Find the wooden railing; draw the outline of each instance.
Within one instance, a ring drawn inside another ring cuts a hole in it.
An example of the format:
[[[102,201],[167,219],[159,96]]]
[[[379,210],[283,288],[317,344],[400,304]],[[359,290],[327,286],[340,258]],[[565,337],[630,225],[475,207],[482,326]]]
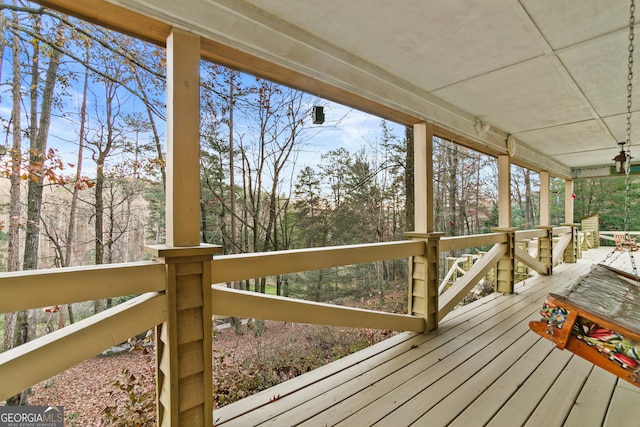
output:
[[[449,312],[453,310],[486,275],[488,271],[496,266],[497,262],[507,254],[509,237],[507,232],[499,232],[481,235],[449,237],[441,238],[439,246],[440,252],[468,249],[493,244],[492,248],[476,261],[470,269],[439,296],[438,319],[442,320]],[[572,226],[553,227],[552,236],[559,236],[558,242],[553,245],[553,265],[557,264],[562,258],[567,247],[572,240]],[[514,258],[520,261],[540,274],[547,274],[551,273],[551,267],[538,260],[536,256],[532,256],[526,251],[515,246],[513,250]],[[548,231],[544,229],[515,231],[514,242],[537,239],[548,237]]]
[[[400,258],[423,254],[424,250],[422,242],[412,241],[398,241],[370,244],[340,246],[283,251],[216,256],[212,264],[212,280],[213,284],[270,276],[322,269],[385,260]]]
[[[153,327],[167,320],[165,289],[165,265],[158,262],[137,263],[16,272],[0,274],[0,313],[137,294],[141,295],[112,308],[0,354],[0,401],[5,399],[76,364]],[[404,241],[385,243],[215,257],[211,263],[213,283],[247,279],[420,255],[425,250],[420,242]],[[214,287],[210,290],[214,314],[249,317],[296,322],[423,332],[423,320],[418,317],[350,308],[270,296]]]
[[[438,309],[438,316],[439,320],[443,319],[445,315],[449,313],[479,282],[486,274],[490,269],[494,267],[498,260],[506,254],[508,248],[507,243],[501,242],[495,244],[483,257],[479,259],[467,273],[458,280],[445,292],[440,297]]]
[[[143,294],[124,303],[0,354],[0,401],[5,399],[40,381],[47,379],[101,352],[157,325],[166,320],[166,303],[164,295],[165,266],[158,263],[143,263],[129,264],[5,273],[0,275],[0,312],[4,313],[61,304],[65,304],[141,293]]]
[[[357,264],[422,255],[424,251],[424,244],[416,241],[401,241],[380,243],[261,253],[217,256],[212,262],[212,281],[219,284],[227,282]],[[303,323],[322,324],[336,326],[371,328],[422,332],[424,328],[422,318],[413,316],[379,312],[272,296],[214,286],[212,290],[212,300],[214,314],[241,317],[251,317],[264,320],[276,320]]]
[[[0,401],[76,364],[153,327],[167,321],[166,265],[160,262],[139,263],[5,273],[0,274],[0,313],[11,312],[49,306],[139,294],[139,296],[105,311],[0,354]],[[295,322],[423,332],[424,318],[416,316],[386,313],[265,295],[225,288],[215,284],[262,277],[401,258],[425,256],[425,242],[417,240],[407,241],[249,254],[215,256],[211,262],[211,279],[210,295],[213,314]],[[443,318],[505,253],[508,239],[508,233],[492,233],[483,235],[442,238],[440,251],[446,251],[493,244],[492,248],[450,289],[440,298],[439,318]],[[515,232],[518,239],[542,237],[546,230]]]

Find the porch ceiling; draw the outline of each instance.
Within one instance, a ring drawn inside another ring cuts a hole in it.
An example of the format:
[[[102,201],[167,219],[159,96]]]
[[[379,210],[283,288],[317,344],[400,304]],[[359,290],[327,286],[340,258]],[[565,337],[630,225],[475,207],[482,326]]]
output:
[[[185,0],[107,0],[160,22],[194,31],[213,42],[206,57],[406,124],[424,120],[434,123],[440,132],[464,144],[493,155],[506,153],[506,137],[513,133],[518,145],[513,162],[564,177],[585,176],[598,167],[608,166],[618,151],[617,142],[625,139],[626,87],[629,3],[618,0],[587,2],[580,0],[495,0],[446,2],[407,0],[401,2],[360,0]],[[640,107],[640,70],[635,73],[634,112]],[[478,136],[473,127],[477,119],[491,124],[490,132]],[[632,139],[640,130],[640,118],[634,114]],[[74,2],[53,0],[42,3],[72,7]],[[128,32],[145,31],[141,27]]]

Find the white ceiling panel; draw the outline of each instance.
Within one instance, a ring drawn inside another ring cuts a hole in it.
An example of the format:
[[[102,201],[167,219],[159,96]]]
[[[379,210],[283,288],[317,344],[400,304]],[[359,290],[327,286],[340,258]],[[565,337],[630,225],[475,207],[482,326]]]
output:
[[[520,0],[530,19],[539,29],[550,46],[556,50],[595,39],[628,27],[630,2],[617,0]],[[507,0],[506,3],[518,3],[512,0]]]
[[[624,49],[628,42],[629,31],[627,30],[609,34],[598,39],[563,50],[558,53],[559,58],[579,87],[600,116],[605,117],[626,112],[627,84],[627,72],[628,50]],[[640,89],[640,70],[635,70],[634,74],[633,83],[636,88]],[[633,94],[633,104],[640,105],[640,90],[636,90]],[[640,31],[638,37],[640,41]]]
[[[587,121],[558,126],[517,134],[518,137],[527,140],[530,145],[538,150],[553,156],[564,155],[584,151],[592,152],[597,150],[606,149],[615,149],[616,145],[612,141],[611,136],[605,126],[594,120]]]
[[[391,0],[187,0],[107,0],[170,24],[192,30],[206,38],[280,67],[280,81],[286,84],[290,75],[296,77],[295,87],[323,96],[319,89],[336,88],[340,95],[333,98],[368,111],[396,111],[416,121],[426,120],[464,137],[479,148],[495,154],[504,152],[507,134],[514,134],[525,153],[539,152],[542,156],[534,161],[516,153],[514,162],[568,176],[571,167],[604,166],[618,149],[616,141],[625,137],[626,83],[628,42],[629,2],[621,0],[461,0],[457,1]],[[640,106],[640,69],[635,69],[633,114]],[[476,119],[487,121],[492,129],[485,135],[475,134],[473,125]],[[261,68],[247,61],[241,68],[260,76]],[[634,115],[633,136],[634,146],[640,131]],[[328,90],[326,95],[330,100],[335,92]]]
[[[432,90],[540,55],[542,51],[509,8],[504,8],[504,0],[491,0],[468,2],[427,2],[423,0],[383,1],[378,2],[331,0],[320,2],[314,7],[297,0],[246,0],[254,6],[276,15],[282,20],[311,33],[331,45],[339,46],[357,56],[428,90]]]
[[[434,92],[435,95],[455,105],[464,105],[466,110],[482,119],[494,124],[509,133],[517,134],[523,132],[592,119],[588,106],[580,96],[567,84],[565,76],[557,70],[552,59],[545,57],[541,57],[498,70]]]

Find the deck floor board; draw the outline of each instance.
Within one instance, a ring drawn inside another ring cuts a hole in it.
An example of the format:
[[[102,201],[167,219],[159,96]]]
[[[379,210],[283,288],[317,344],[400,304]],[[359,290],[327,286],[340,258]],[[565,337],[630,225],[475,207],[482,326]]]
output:
[[[513,367],[524,353],[528,352],[540,339],[528,334],[524,334],[512,345],[508,347],[484,367],[482,371],[470,377],[427,412],[417,421],[418,425],[429,422],[435,425],[447,425],[457,419],[466,408],[473,404],[482,393],[497,382],[504,372],[506,366]],[[473,415],[471,420],[467,420],[464,425],[469,425],[469,422],[477,420],[477,415]],[[481,410],[485,408],[477,408]]]
[[[623,380],[618,379],[618,385],[614,388],[612,398],[605,418],[604,427],[615,427],[623,425],[635,425],[640,419],[640,388],[634,386]]]
[[[463,360],[465,361],[448,373],[422,390],[393,412],[389,413],[379,425],[393,426],[398,418],[411,423],[415,422],[423,410],[428,412],[422,416],[422,421],[416,424],[432,423],[430,414],[431,410],[447,396],[455,391],[482,371],[482,375],[488,372],[486,368],[494,360],[500,356],[505,351],[495,346],[486,346],[480,351]],[[522,336],[526,331],[515,328],[508,334],[501,336],[499,344],[503,344],[507,347],[515,345],[514,338]],[[436,376],[438,373],[432,371],[432,375]],[[415,381],[415,386],[419,386],[419,382]],[[450,418],[454,418],[455,414],[451,414]]]
[[[217,426],[374,425],[485,426],[522,425],[611,426],[640,417],[640,389],[620,380],[567,351],[561,351],[528,329],[528,322],[539,318],[538,312],[548,292],[558,293],[589,272],[590,265],[606,257],[610,250],[596,249],[585,252],[579,263],[558,265],[551,276],[536,275],[517,285],[514,295],[494,294],[452,312],[440,324],[438,330],[429,334],[402,333],[369,348],[218,410],[213,414]],[[615,266],[631,265],[622,254],[608,259]],[[280,397],[270,403],[272,396]]]
[[[589,376],[577,400],[575,405],[571,410],[567,419],[564,424],[565,427],[592,427],[601,426],[604,420],[617,379],[602,368],[594,366],[593,370]]]
[[[571,357],[571,353],[567,352],[554,351],[549,354],[535,370],[515,392],[513,395],[509,396],[500,409],[492,418],[487,425],[498,427],[509,425],[523,425],[537,406],[553,383],[556,377],[561,373],[568,363]]]
[[[563,425],[568,414],[571,410],[587,379],[593,368],[593,364],[579,357],[572,356],[566,367],[556,378],[553,384],[544,396],[525,425],[529,427],[533,426],[548,425]]]
[[[553,347],[546,341],[531,334],[526,334],[529,339],[537,339],[536,343],[511,366],[506,369],[497,380],[485,389],[480,391],[472,403],[458,409],[462,412],[448,425],[452,427],[465,427],[473,425],[484,425],[490,421],[508,399],[516,393],[521,386],[533,373],[552,351]],[[450,405],[455,406],[457,403],[451,396],[447,396]]]

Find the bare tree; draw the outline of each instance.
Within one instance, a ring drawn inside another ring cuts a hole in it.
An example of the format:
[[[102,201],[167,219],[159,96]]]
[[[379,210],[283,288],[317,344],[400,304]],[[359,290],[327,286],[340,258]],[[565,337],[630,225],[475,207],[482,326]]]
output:
[[[12,131],[11,168],[9,177],[10,181],[10,196],[9,219],[7,271],[19,271],[20,247],[19,236],[21,225],[21,210],[20,206],[21,192],[21,172],[20,168],[22,160],[21,152],[22,148],[21,139],[22,130],[21,125],[21,110],[22,98],[21,91],[20,44],[16,29],[12,29],[12,69],[13,73],[12,82],[12,111],[11,115]],[[14,337],[16,322],[16,313],[5,313],[4,338],[4,349],[7,350],[14,347]],[[13,11],[13,20],[18,21],[18,13]]]
[[[415,183],[414,162],[414,137],[413,128],[408,125],[405,129],[405,145],[406,149],[405,174],[405,188],[406,200],[404,204],[406,217],[405,222],[408,231],[415,229],[415,215],[414,210],[415,206],[414,187]]]
[[[251,249],[265,251],[282,249],[282,240],[279,234],[280,221],[287,202],[280,196],[291,192],[297,150],[303,143],[304,118],[308,113],[308,108],[304,101],[305,97],[302,93],[262,80],[258,80],[256,102],[247,108],[247,120],[255,124],[252,134],[251,144],[240,143],[244,187],[247,197],[247,203],[244,207],[248,215],[248,229]],[[266,287],[263,279],[256,283],[256,291],[264,292]],[[290,187],[283,191],[283,184]]]
[[[62,51],[55,49],[51,50],[49,57],[41,100],[39,100],[40,77],[40,64],[44,62],[39,47],[39,43],[35,42],[33,50],[30,95],[31,106],[30,129],[29,133],[30,143],[29,175],[27,197],[28,202],[27,209],[27,217],[23,266],[25,270],[37,269],[38,259],[38,246],[40,230],[40,215],[42,207],[42,194],[45,183],[45,172],[44,167],[54,94],[54,88],[58,79],[58,68]],[[60,25],[57,30],[57,36],[58,44],[64,44],[64,28]],[[37,32],[41,27],[40,16],[36,14],[34,27]],[[38,121],[38,105],[40,109],[40,115]]]
[[[67,244],[62,262],[62,266],[66,267],[71,265],[75,236],[76,219],[79,194],[80,190],[86,185],[82,177],[83,156],[84,152],[84,141],[86,133],[87,111],[87,105],[89,81],[89,70],[85,68],[82,97],[82,102],[80,112],[80,123],[78,139],[78,148],[75,177],[73,181],[72,196],[69,215],[69,220],[67,228],[66,239]],[[90,54],[90,47],[89,40],[84,38],[85,50],[85,61],[89,62]],[[70,320],[73,324],[73,315],[71,311],[71,306],[69,306],[69,314]]]

